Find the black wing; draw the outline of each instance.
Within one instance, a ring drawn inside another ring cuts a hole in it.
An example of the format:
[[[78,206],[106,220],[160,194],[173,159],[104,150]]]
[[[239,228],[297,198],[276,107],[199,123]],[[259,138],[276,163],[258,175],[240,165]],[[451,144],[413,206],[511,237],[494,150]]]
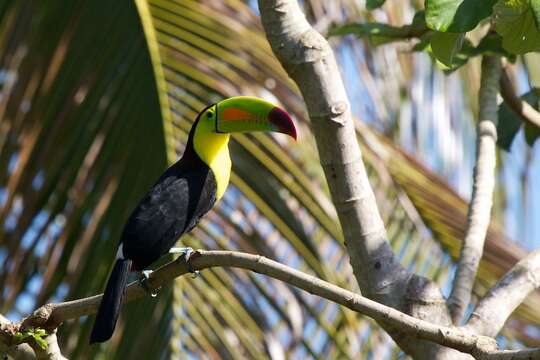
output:
[[[164,174],[145,196],[133,212],[127,222],[123,232],[122,241],[124,245],[124,255],[128,258],[133,260],[137,269],[145,268],[160,257],[168,252],[180,236],[194,227],[202,216],[212,207],[215,201],[216,184],[213,176],[209,170],[183,172],[179,174]]]

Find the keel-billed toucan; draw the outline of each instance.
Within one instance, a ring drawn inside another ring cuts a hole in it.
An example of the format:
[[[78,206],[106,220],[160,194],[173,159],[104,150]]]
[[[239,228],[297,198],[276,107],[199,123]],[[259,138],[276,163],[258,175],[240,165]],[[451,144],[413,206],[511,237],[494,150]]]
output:
[[[143,270],[168,252],[182,234],[191,230],[203,215],[208,212],[223,195],[228,185],[230,175],[231,163],[228,147],[229,133],[236,132],[263,131],[273,131],[287,134],[296,139],[296,130],[290,117],[286,112],[266,101],[251,97],[233,97],[209,106],[200,112],[191,129],[183,156],[163,173],[130,215],[124,228],[117,251],[116,262],[108,281],[91,334],[90,343],[106,341],[112,336],[118,317],[129,272]]]

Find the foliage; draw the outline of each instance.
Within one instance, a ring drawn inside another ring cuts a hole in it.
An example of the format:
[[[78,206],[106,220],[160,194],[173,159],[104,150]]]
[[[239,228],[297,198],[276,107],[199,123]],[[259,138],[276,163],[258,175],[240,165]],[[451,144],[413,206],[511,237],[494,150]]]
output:
[[[30,328],[22,332],[17,332],[14,336],[14,340],[16,344],[21,344],[19,343],[26,342],[30,338],[41,348],[45,350],[49,346],[45,338],[48,335],[44,329],[38,329]]]
[[[498,145],[505,150],[509,151],[512,143],[519,130],[523,128],[526,141],[531,147],[540,135],[540,128],[537,127],[529,123],[523,123],[519,115],[512,110],[506,102],[503,102],[499,108],[499,121],[497,131],[500,135],[498,139]],[[527,102],[537,110],[540,110],[540,89],[534,89],[521,96],[521,99]]]
[[[417,12],[411,24],[398,27],[380,23],[356,23],[334,27],[329,32],[329,36],[352,34],[370,39],[373,45],[381,45],[392,41],[415,38],[419,40],[411,50],[429,52],[438,66],[446,72],[451,72],[466,64],[471,58],[485,54],[499,54],[514,63],[517,55],[540,50],[540,2],[525,0],[497,0],[481,1],[425,0],[425,11]],[[512,139],[519,128],[515,122],[519,119],[513,115],[513,120],[503,120],[503,124],[499,127],[499,138]],[[536,138],[537,129],[527,124],[526,129],[527,143],[531,146]],[[484,34],[476,47],[466,34],[472,32]],[[491,24],[487,30],[487,21],[483,21],[488,17]],[[510,143],[503,142],[505,148],[510,147]],[[502,110],[503,116],[510,110]]]
[[[462,0],[458,1],[452,0],[425,0],[426,18],[426,23],[429,28],[440,32],[463,33],[470,31],[476,27],[482,20],[491,15],[493,6],[496,0],[479,1],[471,0]]]

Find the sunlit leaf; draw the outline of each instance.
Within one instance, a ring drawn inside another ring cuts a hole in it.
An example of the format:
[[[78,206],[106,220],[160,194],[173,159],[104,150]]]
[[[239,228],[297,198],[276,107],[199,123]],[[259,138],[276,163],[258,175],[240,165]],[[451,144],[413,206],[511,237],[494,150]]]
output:
[[[482,1],[472,0],[425,0],[426,18],[427,27],[440,32],[455,32],[460,33],[469,31],[475,28],[481,20],[491,15],[493,6],[497,0],[486,0]]]

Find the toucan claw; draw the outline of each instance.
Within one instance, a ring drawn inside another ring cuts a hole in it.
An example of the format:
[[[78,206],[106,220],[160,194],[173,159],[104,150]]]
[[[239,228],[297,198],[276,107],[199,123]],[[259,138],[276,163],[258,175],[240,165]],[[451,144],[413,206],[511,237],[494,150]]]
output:
[[[192,254],[195,251],[190,247],[180,247],[178,248],[174,247],[169,250],[169,253],[174,254],[180,254],[179,259],[184,259],[184,262],[185,260],[187,266],[188,272],[192,274],[192,278],[196,278],[198,277],[199,271],[193,269],[190,259]]]
[[[150,270],[143,270],[141,273],[141,277],[139,280],[140,285],[141,285],[146,292],[152,297],[156,297],[158,295],[160,288],[155,289],[151,289],[148,285],[147,282],[151,273],[154,271]]]

